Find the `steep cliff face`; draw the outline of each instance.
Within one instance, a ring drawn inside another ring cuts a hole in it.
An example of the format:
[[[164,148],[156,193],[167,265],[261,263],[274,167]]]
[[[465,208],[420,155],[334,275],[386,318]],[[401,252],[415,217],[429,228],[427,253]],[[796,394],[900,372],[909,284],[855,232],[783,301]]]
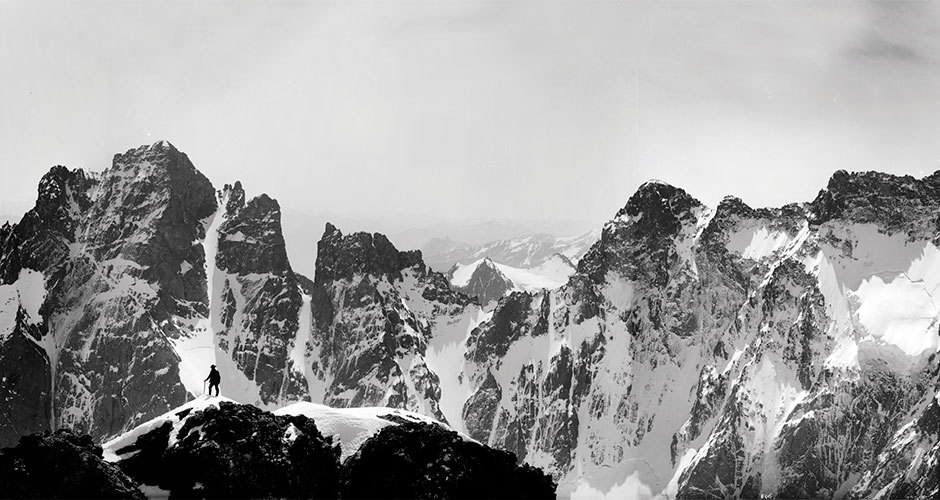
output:
[[[474,309],[469,298],[451,290],[443,276],[429,271],[421,260],[420,251],[400,252],[381,234],[355,233],[347,236],[328,223],[319,246],[313,289],[312,312],[313,321],[308,349],[313,361],[308,379],[316,389],[310,390],[314,400],[321,400],[332,406],[388,406],[413,410],[446,421],[455,415],[445,416],[441,409],[441,382],[437,372],[446,366],[433,366],[437,360],[434,354],[445,344],[450,345],[462,340]]]
[[[117,432],[128,422],[184,401],[185,392],[176,379],[175,357],[168,339],[181,334],[169,320],[178,315],[205,313],[191,303],[205,302],[204,273],[180,274],[182,262],[202,262],[203,252],[199,242],[205,235],[200,220],[211,215],[216,206],[210,182],[193,168],[187,157],[165,142],[115,156],[112,168],[96,175],[55,166],[40,182],[37,204],[8,234],[0,263],[4,282],[21,290],[24,278],[30,280],[33,297],[20,299],[41,303],[28,318],[36,327],[30,333],[16,327],[0,349],[4,356],[15,355],[18,349],[27,349],[28,355],[7,369],[31,388],[17,393],[15,405],[3,408],[5,412],[19,405],[43,408],[49,419],[32,421],[37,428],[68,427],[103,435]],[[37,380],[49,380],[41,392],[36,385]],[[11,439],[15,433],[4,428],[4,439]],[[35,345],[28,348],[21,339],[26,338]]]
[[[0,344],[3,375],[0,442],[11,445],[21,434],[62,426],[97,436],[110,436],[201,393],[204,374],[217,358],[227,367],[228,388],[249,386],[245,399],[266,403],[305,391],[286,367],[290,358],[286,353],[297,334],[301,298],[283,248],[277,204],[264,195],[245,204],[240,188],[227,190],[222,198],[184,154],[165,141],[115,155],[112,167],[97,175],[55,166],[40,182],[37,204],[18,224],[0,229],[0,292],[3,296]],[[230,314],[222,322],[223,303]]]
[[[562,492],[609,494],[632,487],[644,492],[694,498],[772,495],[788,497],[866,496],[882,491],[933,491],[920,472],[936,460],[936,436],[914,422],[928,422],[937,390],[934,356],[940,344],[936,265],[938,261],[936,214],[940,206],[933,176],[920,180],[877,174],[837,174],[813,203],[757,211],[730,197],[712,212],[678,188],[658,183],[646,183],[604,229],[600,240],[579,263],[578,272],[563,289],[540,295],[521,294],[502,300],[491,318],[470,335],[464,370],[474,389],[463,410],[473,437],[512,451],[563,479]]]
[[[311,399],[341,406],[380,404],[415,409],[443,420],[459,418],[457,396],[444,398],[448,416],[441,410],[441,385],[436,370],[446,370],[480,311],[468,297],[451,290],[444,277],[425,268],[419,252],[399,252],[384,236],[359,233],[347,237],[329,226],[320,245],[315,281],[294,274],[286,254],[277,202],[263,194],[248,200],[240,183],[216,191],[185,155],[168,143],[160,142],[116,155],[111,168],[97,175],[56,166],[41,180],[37,205],[19,224],[0,227],[0,353],[2,444],[12,445],[20,435],[63,426],[98,437],[111,436],[202,393],[209,365],[214,363],[222,374],[222,393],[238,401],[273,408],[290,401]]]
[[[277,405],[285,401],[300,399],[307,395],[302,358],[291,355],[294,350],[301,349],[302,328],[309,328],[309,321],[301,310],[305,302],[298,280],[288,261],[280,223],[280,207],[276,201],[263,194],[244,202],[245,196],[240,183],[224,188],[221,196],[225,203],[225,212],[219,216],[216,251],[214,257],[215,267],[209,288],[212,292],[211,303],[214,313],[212,317],[217,349],[216,361],[223,366],[233,365],[227,371],[235,376],[225,391],[241,401],[259,401],[266,405]],[[248,380],[241,380],[242,373]]]

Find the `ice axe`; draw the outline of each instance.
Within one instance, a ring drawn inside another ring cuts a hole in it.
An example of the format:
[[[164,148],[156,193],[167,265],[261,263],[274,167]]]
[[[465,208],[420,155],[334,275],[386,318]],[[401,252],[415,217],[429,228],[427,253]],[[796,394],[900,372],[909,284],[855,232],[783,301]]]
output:
[[[204,379],[204,387],[203,391],[204,395],[207,395],[206,385],[206,381]]]

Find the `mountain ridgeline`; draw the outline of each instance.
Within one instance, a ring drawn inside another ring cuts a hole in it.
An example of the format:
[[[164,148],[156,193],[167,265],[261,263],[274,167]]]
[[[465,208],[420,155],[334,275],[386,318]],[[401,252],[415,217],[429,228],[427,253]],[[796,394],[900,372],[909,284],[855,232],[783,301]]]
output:
[[[559,483],[559,494],[622,497],[627,490],[683,498],[772,497],[929,497],[937,494],[940,365],[940,172],[921,179],[883,174],[837,172],[812,202],[757,210],[730,196],[712,210],[679,188],[655,181],[644,184],[602,229],[564,286],[549,290],[510,291],[494,265],[482,268],[468,290],[499,302],[487,310],[426,265],[419,251],[402,252],[381,234],[346,234],[328,224],[319,243],[313,279],[294,273],[284,248],[278,203],[264,194],[247,201],[240,184],[216,189],[174,146],[162,141],[115,156],[112,167],[99,174],[55,167],[41,179],[36,206],[17,224],[0,227],[0,445],[10,446],[23,434],[66,427],[102,439],[117,436],[200,395],[208,364],[220,367],[223,396],[269,410],[304,399],[337,407],[386,406],[421,413],[551,474]],[[409,440],[406,427],[394,439]]]

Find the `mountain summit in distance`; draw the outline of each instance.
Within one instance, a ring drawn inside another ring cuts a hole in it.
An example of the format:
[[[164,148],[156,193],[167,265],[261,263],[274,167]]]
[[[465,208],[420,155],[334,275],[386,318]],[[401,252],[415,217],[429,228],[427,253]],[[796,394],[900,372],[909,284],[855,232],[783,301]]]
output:
[[[317,453],[333,453],[313,428],[325,429],[330,411],[407,412],[438,427],[417,428],[392,416],[397,426],[367,448],[374,454],[416,449],[428,431],[446,450],[466,449],[521,466],[502,468],[548,486],[530,466],[550,474],[560,497],[770,498],[929,498],[938,494],[937,463],[940,452],[940,172],[919,179],[872,172],[836,172],[813,201],[756,209],[731,196],[709,208],[678,186],[647,182],[594,234],[565,241],[540,237],[499,242],[484,250],[456,246],[440,254],[463,266],[446,275],[421,251],[400,249],[382,233],[346,232],[333,224],[308,228],[320,238],[311,277],[297,272],[286,250],[279,203],[265,194],[247,199],[241,183],[216,187],[172,144],[163,141],[115,155],[112,166],[98,174],[56,165],[40,180],[36,204],[17,223],[0,226],[0,446],[12,446],[24,435],[64,428],[122,446],[166,423],[165,429],[136,444],[154,461],[182,450],[221,449],[237,458],[239,447],[208,421],[223,414],[249,415],[273,438],[259,445],[290,454],[299,432],[316,437]],[[184,411],[203,395],[203,380],[211,363],[222,373],[221,393],[233,402]],[[547,262],[565,263],[569,271],[549,284],[512,278]],[[62,436],[27,440],[27,446],[74,446],[80,456],[94,455],[94,444]],[[297,403],[323,405],[307,420],[284,416]],[[126,492],[127,480],[106,463],[99,468]],[[449,466],[430,455],[443,482]],[[191,492],[196,483],[167,486]],[[106,445],[108,454],[131,454]]]
[[[452,241],[446,238],[434,238],[421,248],[427,264],[437,270],[446,271],[458,264],[466,265],[483,258],[487,258],[504,265],[521,268],[536,268],[558,254],[575,264],[600,237],[600,230],[593,230],[574,237],[558,237],[543,233],[528,235],[510,239],[496,240],[480,245],[473,245]]]

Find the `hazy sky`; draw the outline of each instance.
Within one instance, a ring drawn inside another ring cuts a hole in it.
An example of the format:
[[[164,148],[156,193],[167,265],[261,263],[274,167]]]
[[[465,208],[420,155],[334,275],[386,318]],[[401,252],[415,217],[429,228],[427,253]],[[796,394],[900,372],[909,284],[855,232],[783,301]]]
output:
[[[725,194],[736,194],[755,207],[811,200],[835,169],[886,171],[920,176],[940,168],[940,7],[930,2],[554,2],[550,1],[324,2],[0,2],[0,169],[0,200],[33,202],[38,179],[53,163],[102,171],[114,153],[165,138],[184,151],[217,186],[240,178],[251,195],[266,191],[288,208],[382,217],[408,217],[427,214],[444,219],[490,218],[608,220],[644,180],[654,177],[681,186],[713,207]]]

